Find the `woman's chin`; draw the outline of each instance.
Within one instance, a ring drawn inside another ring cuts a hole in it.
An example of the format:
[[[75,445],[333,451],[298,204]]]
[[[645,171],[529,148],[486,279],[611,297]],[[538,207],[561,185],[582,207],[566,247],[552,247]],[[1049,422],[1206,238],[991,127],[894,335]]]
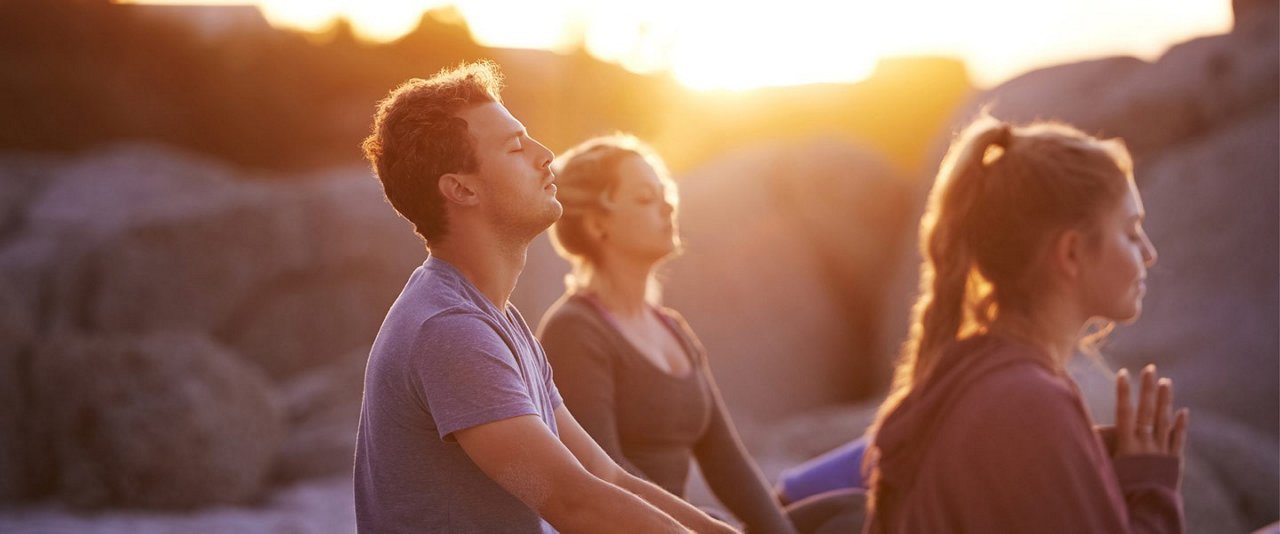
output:
[[[1141,317],[1142,311],[1142,304],[1139,302],[1130,309],[1116,317],[1112,318],[1113,321],[1123,325],[1129,325],[1134,323]]]

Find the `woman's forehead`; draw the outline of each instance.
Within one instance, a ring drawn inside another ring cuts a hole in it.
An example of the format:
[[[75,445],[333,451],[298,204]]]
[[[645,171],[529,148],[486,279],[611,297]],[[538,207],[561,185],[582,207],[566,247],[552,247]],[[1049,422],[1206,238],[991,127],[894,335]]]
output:
[[[619,162],[618,167],[620,182],[638,187],[645,186],[651,186],[661,189],[674,188],[675,184],[670,178],[665,176],[644,156],[637,154],[633,154]]]

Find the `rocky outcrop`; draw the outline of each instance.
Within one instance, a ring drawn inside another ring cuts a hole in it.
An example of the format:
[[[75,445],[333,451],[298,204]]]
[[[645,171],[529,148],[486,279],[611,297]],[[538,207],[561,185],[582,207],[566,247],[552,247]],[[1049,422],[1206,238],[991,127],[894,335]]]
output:
[[[1280,205],[1280,167],[1275,148],[1280,145],[1279,109],[1274,102],[1259,113],[1175,147],[1155,157],[1141,170],[1148,232],[1160,255],[1156,264],[1150,269],[1143,316],[1135,326],[1118,329],[1107,351],[1117,363],[1133,367],[1149,361],[1159,363],[1176,381],[1179,398],[1193,407],[1230,415],[1276,438],[1280,416],[1280,360],[1276,326],[1280,320],[1280,275]]]
[[[150,145],[120,146],[56,164],[42,159],[9,157],[5,172],[37,177],[5,190],[4,230],[0,238],[0,322],[6,342],[0,348],[0,435],[0,500],[38,497],[57,491],[85,505],[194,506],[247,498],[237,491],[176,493],[171,501],[133,494],[117,481],[91,481],[74,485],[55,476],[95,476],[71,454],[51,454],[19,437],[41,433],[48,450],[85,446],[74,433],[49,430],[38,413],[68,409],[60,397],[40,394],[36,373],[50,365],[47,354],[88,355],[82,344],[67,349],[62,339],[146,339],[147,349],[129,350],[151,355],[162,341],[151,339],[158,333],[181,331],[206,338],[218,350],[197,350],[194,357],[228,358],[283,383],[366,348],[407,274],[426,254],[409,227],[386,206],[377,182],[363,168],[346,168],[284,182],[254,176],[190,155]],[[144,449],[165,445],[166,436],[134,432],[133,443],[113,442],[100,446]],[[113,399],[90,400],[104,390],[89,388],[75,402],[111,410]],[[251,463],[226,475],[256,478],[261,467]],[[137,460],[120,455],[121,465],[109,468],[128,473]],[[233,437],[207,436],[216,449]],[[78,486],[89,488],[82,494],[58,490]]]
[[[1177,144],[1257,113],[1275,101],[1280,81],[1280,56],[1278,49],[1275,11],[1269,21],[1262,17],[1243,22],[1230,34],[1199,38],[1171,47],[1160,59],[1149,64],[1132,57],[1114,57],[1040,69],[1018,77],[975,97],[962,116],[969,117],[979,105],[990,104],[993,115],[1006,120],[1061,119],[1099,136],[1121,137],[1139,160],[1161,152]]]
[[[682,312],[710,351],[710,360],[728,403],[741,415],[767,419],[843,400],[852,400],[872,393],[876,371],[864,365],[875,343],[881,286],[908,223],[904,216],[908,188],[875,153],[835,140],[821,140],[798,146],[755,147],[706,166],[682,180],[681,229],[687,252],[671,261],[665,280],[666,303]]]
[[[22,307],[17,299],[0,298],[0,354],[0,473],[7,473],[0,477],[0,502],[19,498],[28,494],[27,481],[31,467],[26,460],[26,443],[24,438],[28,422],[28,397],[26,380],[34,329],[33,320],[28,311]],[[13,295],[17,290],[4,280],[0,278],[0,295]]]
[[[158,333],[140,337],[105,336],[65,337],[43,345],[32,363],[33,414],[37,431],[27,434],[52,459],[53,491],[72,505],[92,508],[114,506],[135,507],[184,508],[223,503],[243,503],[260,495],[267,471],[274,462],[283,430],[266,376],[202,335],[187,333]]]
[[[350,169],[297,185],[278,185],[235,178],[227,168],[172,152],[146,147],[128,147],[93,156],[58,173],[26,214],[30,236],[72,237],[78,242],[74,255],[63,252],[49,259],[67,279],[52,285],[75,288],[67,298],[53,301],[42,324],[68,326],[88,331],[133,332],[176,328],[209,331],[278,378],[333,360],[372,337],[385,309],[400,287],[399,279],[425,254],[406,225],[382,204],[378,183],[361,170]]]
[[[281,385],[279,394],[288,430],[273,477],[279,482],[290,482],[314,477],[343,473],[350,474],[362,399],[364,373],[370,347],[364,347],[350,352],[340,360],[326,366],[306,372]]]

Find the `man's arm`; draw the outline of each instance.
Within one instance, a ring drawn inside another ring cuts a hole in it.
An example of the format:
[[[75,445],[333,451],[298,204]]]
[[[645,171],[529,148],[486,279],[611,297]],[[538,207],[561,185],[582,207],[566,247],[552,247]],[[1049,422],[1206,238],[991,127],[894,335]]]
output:
[[[628,473],[609,457],[577,422],[567,408],[562,405],[555,412],[560,439],[571,453],[589,473],[610,484],[628,491],[673,517],[686,527],[698,533],[732,533],[736,531],[722,522],[716,520],[686,502],[655,485]]]
[[[565,533],[613,531],[626,532],[687,532],[678,522],[638,497],[600,479],[585,469],[537,416],[527,415],[497,421],[455,432],[454,437],[469,457],[486,475],[538,513],[558,530]]]

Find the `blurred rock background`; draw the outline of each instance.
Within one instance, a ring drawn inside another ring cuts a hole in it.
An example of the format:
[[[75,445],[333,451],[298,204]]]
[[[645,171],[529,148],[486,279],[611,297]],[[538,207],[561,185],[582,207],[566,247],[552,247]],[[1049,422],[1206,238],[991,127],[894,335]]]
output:
[[[1177,401],[1193,410],[1185,488],[1189,532],[1244,532],[1280,519],[1280,108],[1280,24],[1275,2],[1237,1],[1234,31],[1179,44],[1154,63],[1118,57],[1040,69],[983,92],[974,90],[957,62],[927,58],[890,60],[860,85],[772,89],[724,98],[681,92],[666,79],[637,76],[584,55],[481,49],[446,11],[426,14],[417,32],[387,46],[359,43],[339,25],[328,36],[306,37],[261,27],[210,42],[145,9],[69,0],[0,2],[0,63],[11,67],[0,81],[0,177],[0,531],[349,531],[353,527],[349,474],[366,354],[384,313],[425,252],[407,224],[395,216],[356,150],[376,100],[398,81],[465,59],[494,57],[508,74],[507,103],[556,152],[588,136],[621,128],[652,140],[670,161],[682,188],[681,227],[688,251],[665,267],[666,304],[681,310],[711,352],[712,366],[745,439],[768,476],[861,434],[885,389],[916,282],[915,224],[949,136],[984,106],[1005,120],[1061,119],[1103,136],[1123,136],[1135,157],[1152,239],[1160,251],[1141,322],[1115,332],[1104,351],[1112,368],[1154,362],[1177,383]],[[542,235],[534,244],[513,300],[532,321],[560,294],[566,268]],[[1107,421],[1113,402],[1108,370],[1081,363],[1076,370],[1097,419]]]

